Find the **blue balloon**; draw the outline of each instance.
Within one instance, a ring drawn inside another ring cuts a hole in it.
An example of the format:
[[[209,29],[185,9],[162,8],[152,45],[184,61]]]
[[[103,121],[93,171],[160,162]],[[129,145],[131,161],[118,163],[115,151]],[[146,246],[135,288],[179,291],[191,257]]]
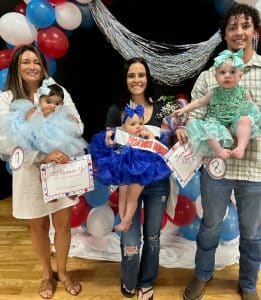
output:
[[[181,236],[189,240],[194,241],[196,240],[197,235],[199,231],[200,225],[201,220],[200,219],[198,216],[196,216],[192,223],[188,225],[180,227],[179,230],[181,234]]]
[[[52,75],[55,73],[56,69],[56,60],[53,58],[52,58],[45,56],[47,65],[48,72],[51,76]]]
[[[223,221],[221,228],[221,230],[220,239],[224,241],[229,241],[239,236],[239,227],[237,210],[235,206],[231,203],[228,206],[228,212],[227,216]]]
[[[228,11],[235,3],[235,1],[233,0],[215,0],[214,2],[215,8],[220,16],[224,16]]]
[[[83,5],[79,4],[76,3],[76,4],[80,10],[82,15],[82,21],[80,25],[81,29],[82,28],[88,29],[96,25],[96,23],[92,15],[88,4]]]
[[[10,164],[10,163],[7,159],[6,164],[6,169],[10,176],[11,175],[12,177],[12,170]]]
[[[45,0],[32,0],[27,4],[26,9],[26,16],[31,23],[36,26],[40,28],[45,28],[50,26],[54,23],[55,19],[55,11],[53,7],[50,3]]]
[[[92,191],[86,192],[84,196],[85,196],[86,200],[91,206],[96,207],[104,205],[109,199],[109,190],[108,186],[103,185],[96,180],[94,180],[94,190]]]
[[[6,47],[9,49],[13,49],[15,46],[11,44],[7,43],[6,42]]]
[[[184,188],[180,185],[178,181],[177,182],[179,189],[179,194],[188,197],[192,202],[196,201],[196,200],[200,194],[200,180],[201,172],[198,170],[188,183]]]
[[[9,69],[10,68],[5,68],[1,70],[0,73],[0,90],[3,90],[5,87],[6,80]]]

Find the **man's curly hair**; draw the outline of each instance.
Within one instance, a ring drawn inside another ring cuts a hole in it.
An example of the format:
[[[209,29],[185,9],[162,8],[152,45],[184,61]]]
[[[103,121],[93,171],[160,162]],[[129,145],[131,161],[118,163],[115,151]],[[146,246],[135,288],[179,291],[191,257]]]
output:
[[[248,18],[252,18],[252,21],[254,25],[255,30],[258,31],[259,27],[260,18],[259,11],[255,8],[245,4],[241,4],[235,3],[229,10],[226,14],[222,21],[221,20],[220,28],[222,36],[226,35],[225,34],[225,31],[228,21],[229,20],[231,16],[235,16],[244,15],[248,20]]]

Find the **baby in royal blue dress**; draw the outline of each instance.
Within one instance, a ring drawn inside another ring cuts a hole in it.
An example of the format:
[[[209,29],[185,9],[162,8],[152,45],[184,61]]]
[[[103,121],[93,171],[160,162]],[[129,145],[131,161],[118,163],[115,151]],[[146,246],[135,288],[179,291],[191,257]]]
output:
[[[106,185],[115,185],[119,186],[119,211],[121,222],[115,228],[120,231],[127,231],[131,225],[133,216],[137,207],[137,201],[144,187],[145,186],[169,176],[171,172],[164,160],[162,154],[143,149],[139,149],[134,147],[129,144],[119,146],[112,141],[105,140],[105,130],[94,136],[89,147],[92,157],[94,165],[94,175],[97,180]],[[130,137],[133,136],[143,139],[154,139],[153,134],[147,130],[144,125],[144,106],[138,105],[133,110],[130,106],[126,106],[122,115],[122,125],[121,129],[128,133]]]

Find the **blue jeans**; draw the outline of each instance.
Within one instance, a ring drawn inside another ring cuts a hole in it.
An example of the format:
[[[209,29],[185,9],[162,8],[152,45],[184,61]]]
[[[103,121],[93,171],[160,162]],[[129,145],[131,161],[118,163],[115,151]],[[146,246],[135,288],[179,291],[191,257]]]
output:
[[[243,291],[250,292],[255,292],[261,260],[261,182],[255,182],[240,180],[232,180],[226,179],[216,180],[210,177],[204,168],[201,175],[201,192],[203,212],[203,217],[197,239],[197,250],[195,260],[195,269],[197,277],[202,280],[207,281],[213,275],[215,264],[215,255],[216,249],[219,243],[221,227],[222,222],[233,188],[237,205],[240,233],[240,240],[239,245],[240,257],[239,284]]]
[[[159,241],[162,219],[163,215],[169,193],[169,179],[167,178],[150,185],[146,186],[142,192],[138,200],[138,206],[132,221],[132,224],[128,231],[122,233],[121,238],[121,253],[122,257],[121,266],[121,274],[124,284],[128,290],[132,290],[138,287],[148,287],[152,286],[158,274],[159,264],[160,240]],[[142,201],[144,206],[143,244],[141,255],[140,258],[141,240],[142,235],[141,230],[141,213]]]

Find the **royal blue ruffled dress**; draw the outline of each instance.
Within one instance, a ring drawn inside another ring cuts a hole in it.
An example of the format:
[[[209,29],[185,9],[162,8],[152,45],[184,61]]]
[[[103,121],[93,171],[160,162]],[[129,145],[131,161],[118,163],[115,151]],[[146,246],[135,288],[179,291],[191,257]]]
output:
[[[76,120],[72,119],[66,109],[66,106],[59,107],[55,112],[45,117],[43,116],[42,112],[37,110],[25,121],[25,113],[35,106],[31,101],[24,99],[19,99],[12,102],[10,108],[10,112],[0,117],[0,136],[5,136],[5,141],[0,147],[0,152],[4,153],[12,151],[17,146],[21,147],[25,152],[28,159],[34,155],[35,151],[39,151],[44,154],[48,154],[57,149],[68,155],[69,157],[83,155],[87,147],[87,143],[81,136],[81,132]]]
[[[246,89],[242,86],[238,85],[230,89],[219,87],[214,88],[212,97],[209,104],[206,116],[204,120],[198,119],[193,119],[187,123],[186,128],[189,140],[192,144],[195,150],[201,153],[201,154],[209,156],[214,154],[208,143],[208,139],[215,139],[225,148],[229,148],[235,143],[230,131],[235,135],[236,135],[237,124],[241,116],[247,116],[252,120],[251,133],[251,138],[255,138],[256,136],[261,134],[261,114],[259,108],[253,101],[249,101],[246,96]]]
[[[136,149],[128,145],[119,145],[107,146],[105,143],[105,131],[103,131],[95,135],[94,135],[89,145],[89,150],[92,157],[94,173],[94,177],[101,183],[105,185],[128,185],[134,183],[138,183],[144,186],[148,185],[164,178],[170,176],[171,172],[160,153],[155,153],[145,150]]]

